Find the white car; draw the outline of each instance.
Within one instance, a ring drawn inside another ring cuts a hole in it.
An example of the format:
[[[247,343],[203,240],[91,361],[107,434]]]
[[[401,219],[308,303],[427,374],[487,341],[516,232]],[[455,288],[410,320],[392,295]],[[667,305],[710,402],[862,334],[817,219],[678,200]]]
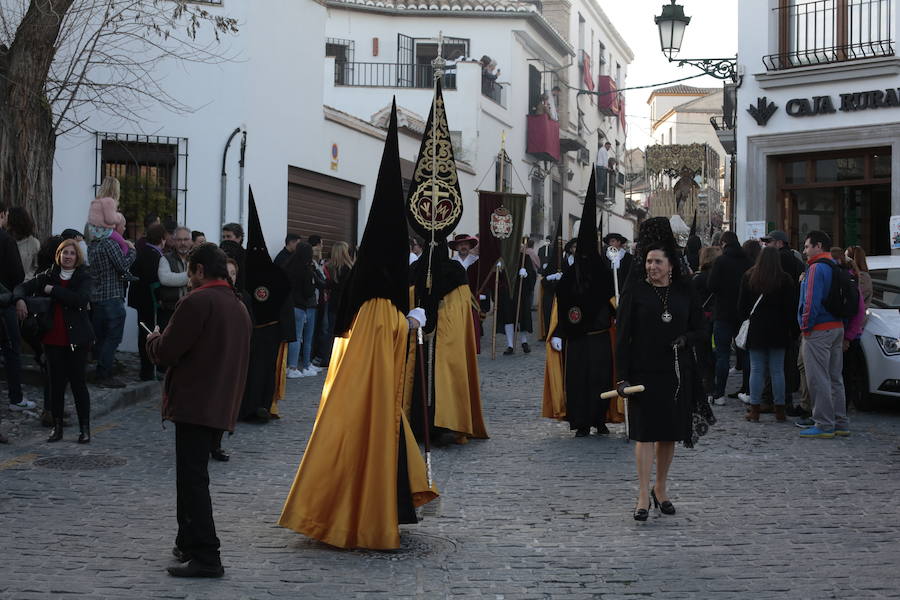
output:
[[[857,409],[864,410],[873,409],[872,396],[900,398],[900,256],[873,256],[866,258],[873,285],[873,294],[871,306],[861,340],[862,349],[865,357],[869,396],[859,400]]]

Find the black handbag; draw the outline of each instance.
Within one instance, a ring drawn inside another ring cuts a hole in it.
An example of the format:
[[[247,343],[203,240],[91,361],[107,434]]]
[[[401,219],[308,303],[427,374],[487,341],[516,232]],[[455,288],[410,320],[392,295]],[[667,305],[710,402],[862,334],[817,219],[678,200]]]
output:
[[[44,296],[30,296],[24,298],[28,313],[25,319],[23,319],[20,325],[20,329],[22,337],[31,344],[37,343],[40,344],[44,336],[53,326],[52,305],[52,301],[50,297]]]

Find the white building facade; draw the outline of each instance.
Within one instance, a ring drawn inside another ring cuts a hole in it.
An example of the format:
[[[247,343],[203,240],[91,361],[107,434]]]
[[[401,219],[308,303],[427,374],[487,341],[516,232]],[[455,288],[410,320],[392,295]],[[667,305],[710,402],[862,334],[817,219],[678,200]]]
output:
[[[815,229],[827,232],[837,246],[861,245],[868,254],[890,254],[889,217],[900,214],[900,61],[895,48],[900,19],[895,0],[878,0],[801,2],[796,0],[740,0],[739,62],[744,76],[738,91],[736,216],[738,236],[745,237],[748,223],[763,223],[763,230],[781,229],[787,232],[794,246],[801,246],[806,232]]]

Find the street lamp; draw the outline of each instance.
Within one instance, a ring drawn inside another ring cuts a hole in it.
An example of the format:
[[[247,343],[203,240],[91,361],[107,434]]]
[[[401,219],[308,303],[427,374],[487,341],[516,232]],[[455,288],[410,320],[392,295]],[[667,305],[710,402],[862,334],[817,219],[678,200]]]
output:
[[[671,4],[663,6],[662,13],[654,18],[659,30],[661,49],[670,62],[678,61],[678,66],[689,64],[699,68],[705,73],[719,79],[730,79],[737,82],[737,63],[736,58],[679,59],[675,58],[680,51],[686,26],[690,23],[691,18],[685,15],[681,5],[676,4],[676,0],[671,0]]]

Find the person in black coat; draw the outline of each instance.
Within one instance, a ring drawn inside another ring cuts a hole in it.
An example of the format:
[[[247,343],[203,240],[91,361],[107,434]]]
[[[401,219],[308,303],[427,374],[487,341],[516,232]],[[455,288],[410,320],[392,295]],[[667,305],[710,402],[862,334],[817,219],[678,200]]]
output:
[[[741,321],[749,319],[749,326],[746,344],[751,363],[750,390],[750,409],[746,416],[747,420],[758,421],[767,372],[771,378],[776,420],[785,421],[786,390],[784,366],[785,352],[799,333],[797,318],[798,300],[797,288],[790,276],[782,270],[779,252],[774,248],[765,248],[754,266],[742,277],[738,305],[738,317]]]
[[[706,337],[700,302],[688,279],[681,276],[680,256],[672,240],[668,243],[657,242],[641,246],[643,279],[631,279],[623,292],[618,310],[617,335],[617,389],[620,396],[630,397],[627,405],[629,438],[637,442],[635,452],[639,482],[638,502],[634,514],[634,520],[644,521],[648,517],[651,498],[664,514],[675,514],[675,509],[668,497],[667,480],[676,442],[693,443],[693,418],[695,407],[707,407],[692,350]],[[644,385],[646,390],[632,396],[625,391],[631,384]],[[655,458],[657,468],[655,484],[650,488],[650,476]]]
[[[707,282],[708,290],[715,295],[715,303],[713,318],[713,332],[716,348],[716,372],[714,396],[716,405],[723,405],[725,401],[726,385],[729,372],[732,341],[738,330],[739,324],[737,309],[738,296],[742,276],[753,265],[743,251],[734,232],[727,231],[722,234],[723,254],[715,262]]]
[[[39,274],[35,278],[16,287],[13,295],[16,299],[16,309],[21,320],[29,314],[24,298],[30,296],[48,296],[52,299],[49,318],[53,324],[42,338],[50,381],[51,410],[53,425],[48,442],[61,440],[63,433],[63,416],[66,385],[71,385],[80,427],[79,443],[90,443],[90,397],[85,381],[88,350],[95,338],[88,311],[93,282],[89,269],[83,265],[84,258],[78,245],[74,240],[64,240],[59,246],[55,254],[55,265],[49,270]]]
[[[152,331],[157,325],[157,312],[156,289],[160,287],[158,273],[159,263],[163,255],[166,231],[162,224],[156,223],[149,226],[146,232],[146,243],[136,250],[136,257],[129,270],[138,279],[130,284],[128,294],[128,305],[137,311],[138,323],[138,346],[140,357],[140,380],[145,381],[156,379],[156,367],[147,354],[146,345],[147,331],[141,326],[142,322]]]
[[[32,409],[36,406],[34,402],[23,397],[21,382],[21,337],[19,333],[16,315],[16,309],[11,305],[0,311],[0,316],[7,334],[1,344],[5,365],[10,407],[14,410]],[[25,273],[15,239],[5,231],[5,227],[8,211],[7,206],[0,201],[0,283],[11,291],[24,280]]]

